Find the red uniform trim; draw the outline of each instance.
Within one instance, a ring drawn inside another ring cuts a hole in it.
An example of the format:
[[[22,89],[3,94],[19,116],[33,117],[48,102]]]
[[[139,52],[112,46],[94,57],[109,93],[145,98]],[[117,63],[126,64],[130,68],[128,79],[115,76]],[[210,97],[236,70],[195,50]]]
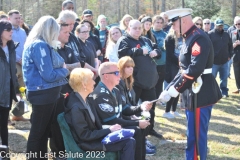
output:
[[[200,108],[196,108],[196,126],[195,126],[197,130],[197,138],[199,143],[199,136],[200,132],[199,134],[200,130],[200,115],[201,111],[200,113]],[[198,160],[196,148],[196,143],[194,146],[194,160]],[[198,154],[200,154],[199,152]]]
[[[194,78],[194,77],[189,76],[186,74],[183,75],[183,76],[191,80],[195,79]]]

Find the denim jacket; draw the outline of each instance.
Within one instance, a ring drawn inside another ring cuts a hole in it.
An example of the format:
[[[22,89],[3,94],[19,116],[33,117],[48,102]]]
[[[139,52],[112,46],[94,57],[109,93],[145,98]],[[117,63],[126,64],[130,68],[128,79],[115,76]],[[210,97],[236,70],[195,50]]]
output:
[[[63,68],[64,61],[62,57],[52,48],[44,41],[40,39],[38,39],[24,49],[23,56],[23,61],[22,65],[23,75],[24,81],[28,91],[34,91],[43,90],[63,85],[67,83],[67,81],[66,77],[69,73],[69,71],[65,68]]]

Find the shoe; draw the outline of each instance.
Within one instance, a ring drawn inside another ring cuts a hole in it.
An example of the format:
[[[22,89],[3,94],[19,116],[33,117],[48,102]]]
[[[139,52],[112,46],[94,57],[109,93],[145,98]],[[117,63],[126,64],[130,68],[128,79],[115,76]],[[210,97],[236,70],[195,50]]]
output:
[[[12,121],[29,121],[31,119],[27,119],[22,116],[12,116]]]
[[[178,112],[172,112],[172,113],[176,119],[178,116],[179,118],[183,118],[182,117]]]
[[[146,155],[153,155],[157,152],[155,150],[150,148],[146,145]]]
[[[156,150],[156,146],[151,143],[150,141],[146,139],[146,146],[150,148],[151,149],[152,149]]]
[[[235,90],[237,91],[231,92],[234,94],[239,94],[239,90]]]
[[[164,118],[172,119],[175,118],[174,115],[173,115],[169,112],[165,112],[163,115]]]
[[[149,136],[150,135],[154,136],[160,139],[164,139],[164,137],[160,134],[155,131],[156,130],[152,130],[149,132]]]
[[[227,95],[222,95],[222,98],[226,98],[230,96]]]

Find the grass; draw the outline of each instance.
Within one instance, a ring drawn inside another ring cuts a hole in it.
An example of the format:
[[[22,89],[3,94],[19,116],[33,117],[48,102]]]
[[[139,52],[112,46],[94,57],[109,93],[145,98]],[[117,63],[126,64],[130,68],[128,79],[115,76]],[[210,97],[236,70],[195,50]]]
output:
[[[210,123],[208,137],[208,146],[210,150],[208,157],[208,160],[239,160],[240,158],[240,110],[237,110],[236,106],[239,105],[240,95],[234,95],[230,93],[236,89],[234,79],[228,79],[229,97],[221,100],[214,106]],[[171,120],[161,117],[165,110],[165,108],[161,106],[157,106],[156,109],[155,125],[155,129],[160,133],[162,133],[165,138],[173,141],[169,143],[162,144],[162,141],[154,137],[149,136],[149,140],[154,143],[157,147],[157,153],[153,156],[147,156],[148,160],[185,160],[185,143],[175,143],[179,140],[186,140],[185,131],[186,133],[186,123],[185,112],[179,109],[177,110],[184,117]],[[25,133],[21,134],[9,133],[9,143],[10,149],[12,153],[21,153],[25,152],[27,139],[29,133]],[[30,129],[30,122],[16,122],[16,124],[14,127],[10,126],[10,129]],[[23,154],[17,157],[13,157],[12,159],[25,159]],[[27,118],[30,118],[30,113],[23,115]]]

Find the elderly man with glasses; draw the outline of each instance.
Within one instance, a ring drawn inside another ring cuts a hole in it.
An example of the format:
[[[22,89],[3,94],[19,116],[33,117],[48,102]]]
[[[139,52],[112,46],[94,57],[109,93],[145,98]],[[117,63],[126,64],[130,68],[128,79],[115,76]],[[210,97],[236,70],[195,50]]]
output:
[[[203,22],[203,29],[205,33],[208,33],[211,29],[211,20],[209,19],[204,19]]]

